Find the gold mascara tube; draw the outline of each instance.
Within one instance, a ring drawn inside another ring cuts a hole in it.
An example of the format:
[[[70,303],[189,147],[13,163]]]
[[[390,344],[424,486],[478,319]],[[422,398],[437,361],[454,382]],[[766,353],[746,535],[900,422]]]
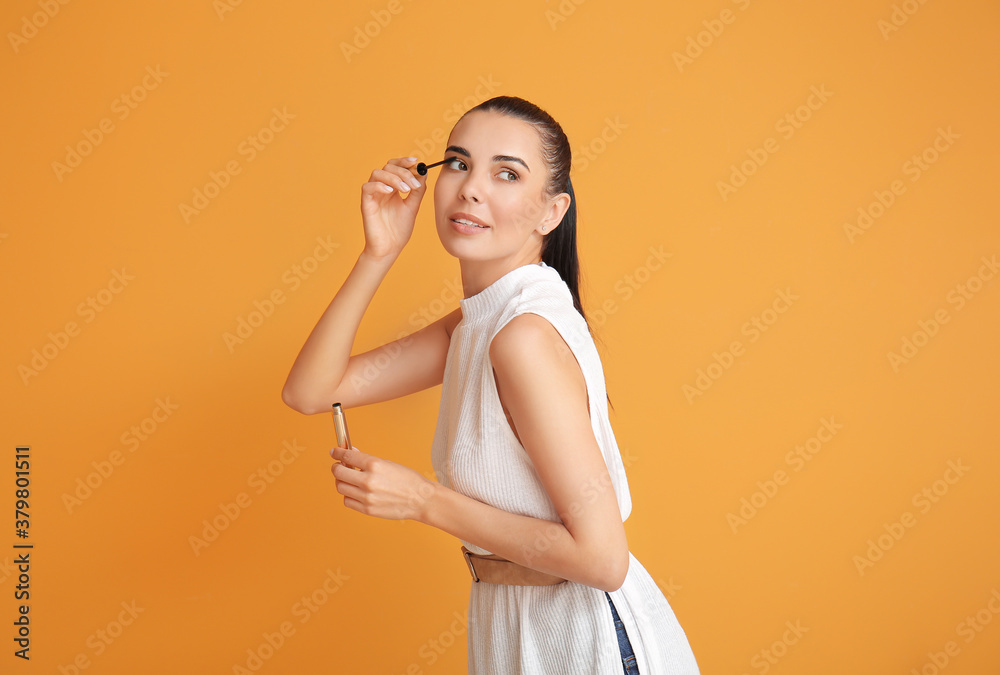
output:
[[[350,449],[352,447],[345,414],[340,403],[338,402],[333,404],[332,409],[333,422],[336,434],[338,447]],[[353,469],[357,469],[345,462],[341,462],[346,466]]]

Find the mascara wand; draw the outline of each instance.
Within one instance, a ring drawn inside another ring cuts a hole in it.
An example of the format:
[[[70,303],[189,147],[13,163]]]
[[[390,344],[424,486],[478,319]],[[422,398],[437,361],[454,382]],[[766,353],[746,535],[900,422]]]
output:
[[[445,163],[451,160],[453,158],[449,158],[433,164],[428,165],[422,162],[417,164],[416,170],[418,174],[423,176],[427,174],[428,169],[433,168],[440,165]]]

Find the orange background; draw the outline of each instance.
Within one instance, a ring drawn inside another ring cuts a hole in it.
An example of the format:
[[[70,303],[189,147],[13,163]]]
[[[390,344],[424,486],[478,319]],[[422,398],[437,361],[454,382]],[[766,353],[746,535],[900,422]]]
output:
[[[264,654],[260,672],[460,673],[466,669],[465,610],[471,581],[454,537],[415,523],[378,520],[344,508],[329,471],[335,439],[329,415],[302,416],[283,405],[279,391],[297,352],[362,250],[360,185],[389,158],[413,154],[434,162],[458,114],[496,94],[533,100],[561,122],[573,145],[584,303],[597,334],[635,507],[626,527],[631,549],[669,597],[704,673],[985,673],[1000,664],[1000,512],[997,494],[998,282],[987,262],[1000,254],[996,184],[1000,6],[993,2],[692,2],[677,4],[584,2],[440,3],[401,1],[323,3],[201,2],[165,5],[15,0],[1,11],[4,150],[0,242],[4,284],[2,502],[8,524],[0,554],[2,672],[236,672]],[[410,243],[379,290],[360,328],[355,353],[398,338],[458,306],[459,267],[437,240],[428,198]],[[427,472],[440,389],[349,411],[357,447]],[[31,446],[31,661],[14,658],[14,470],[11,456],[17,444]],[[803,460],[790,453],[817,434],[825,419],[840,427]],[[196,215],[182,213],[214,179],[222,185]],[[191,543],[213,519],[226,527],[196,552]],[[248,317],[257,325],[238,343],[226,340]]]

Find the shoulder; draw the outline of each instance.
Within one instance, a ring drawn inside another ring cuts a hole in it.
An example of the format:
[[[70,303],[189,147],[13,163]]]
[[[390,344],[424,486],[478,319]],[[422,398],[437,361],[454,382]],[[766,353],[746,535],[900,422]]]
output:
[[[564,383],[568,380],[582,381],[582,371],[571,349],[555,326],[543,316],[533,313],[524,313],[511,318],[493,337],[489,349],[490,359],[498,373],[502,372],[546,388],[558,382]]]
[[[490,344],[490,356],[512,356],[529,354],[539,350],[543,352],[557,348],[560,342],[564,344],[559,333],[550,321],[537,313],[526,312],[515,316],[509,320],[497,331]]]

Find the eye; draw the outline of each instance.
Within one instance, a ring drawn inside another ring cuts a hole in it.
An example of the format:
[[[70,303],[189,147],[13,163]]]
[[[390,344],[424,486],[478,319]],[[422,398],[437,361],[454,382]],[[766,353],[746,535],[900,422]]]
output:
[[[513,171],[509,169],[505,168],[500,170],[500,174],[508,174],[513,177],[504,180],[508,182],[513,182],[518,180],[519,176]]]
[[[447,162],[446,166],[454,168],[455,163],[462,165],[462,167],[466,167],[465,166],[464,162],[457,157],[451,157]]]

